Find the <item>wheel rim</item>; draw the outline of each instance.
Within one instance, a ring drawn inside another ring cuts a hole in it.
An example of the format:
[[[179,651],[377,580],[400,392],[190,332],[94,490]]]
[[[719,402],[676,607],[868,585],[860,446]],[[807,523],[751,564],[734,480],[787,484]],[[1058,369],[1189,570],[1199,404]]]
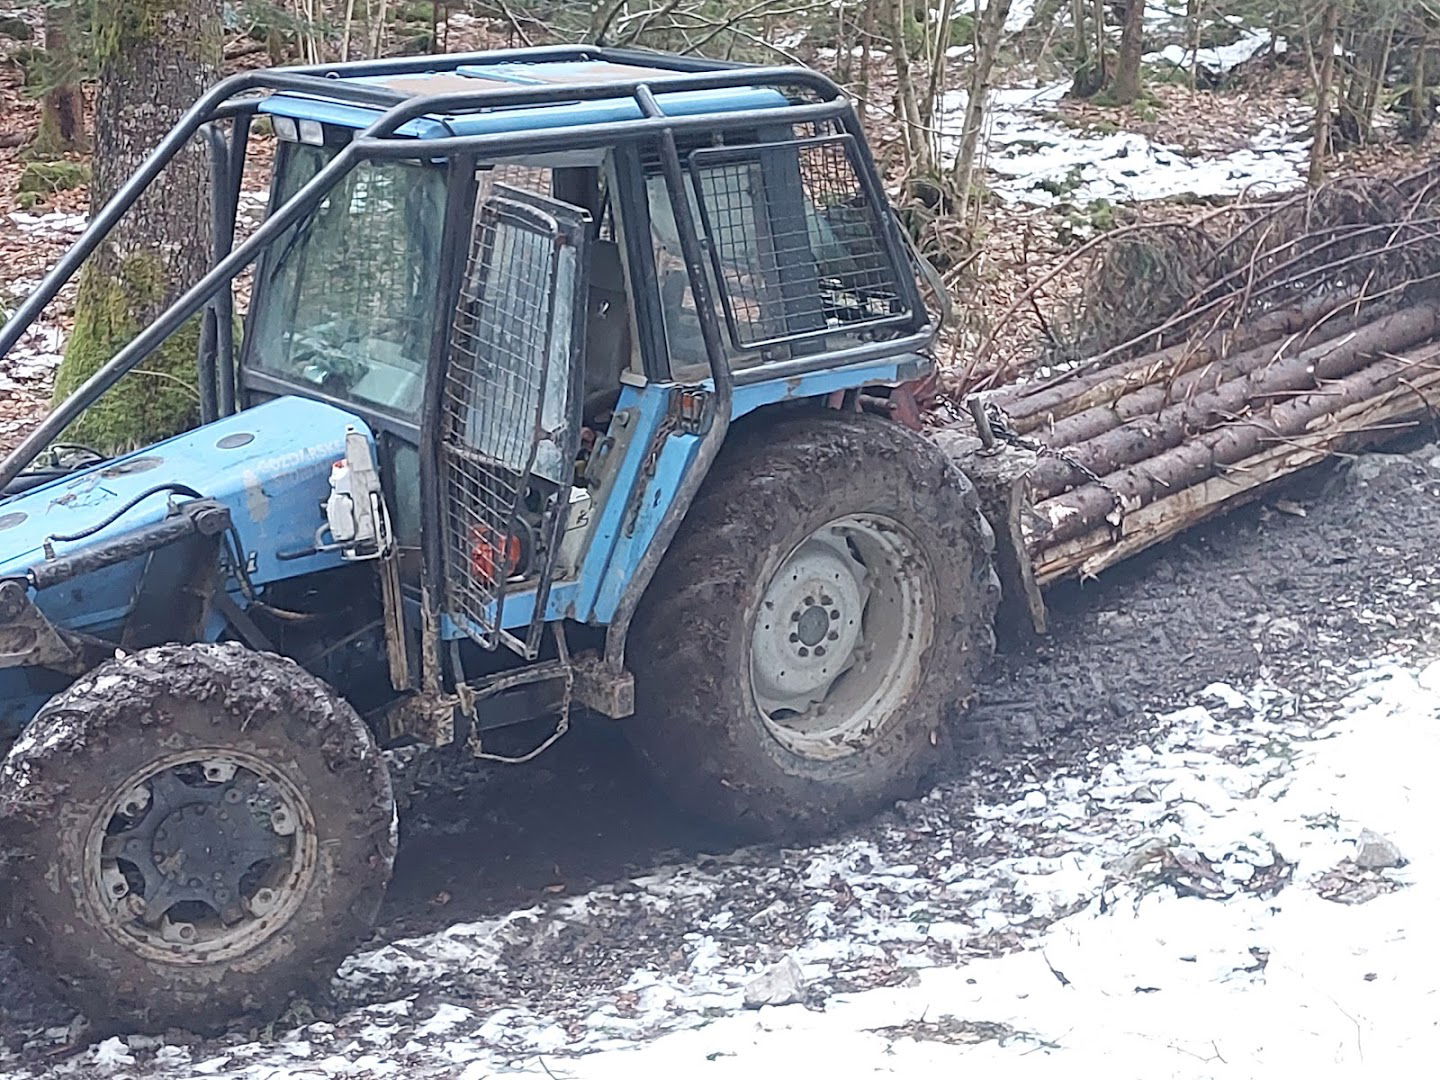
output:
[[[174,963],[213,963],[250,951],[282,928],[296,912],[315,876],[318,845],[313,813],[297,787],[272,765],[250,755],[226,748],[187,750],[158,759],[121,783],[92,820],[85,847],[87,899],[108,931],[139,955]]]
[[[842,516],[816,530],[789,553],[770,580],[756,615],[750,642],[750,678],[754,700],[769,732],[792,752],[819,760],[833,760],[859,752],[879,738],[915,687],[934,628],[933,575],[919,543],[898,523],[879,514]]]

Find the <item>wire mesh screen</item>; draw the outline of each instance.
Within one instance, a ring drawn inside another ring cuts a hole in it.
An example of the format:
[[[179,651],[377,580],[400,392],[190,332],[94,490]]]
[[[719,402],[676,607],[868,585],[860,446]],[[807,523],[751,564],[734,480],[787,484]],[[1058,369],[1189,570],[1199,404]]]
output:
[[[910,318],[895,257],[880,215],[884,211],[856,168],[851,139],[847,135],[730,148],[697,150],[690,157],[691,174],[732,341],[737,348],[756,349],[779,342],[901,321]]]
[[[558,223],[532,208],[504,198],[502,186],[481,206],[452,330],[450,359],[443,390],[441,452],[446,486],[446,588],[448,609],[481,631],[477,638],[488,647],[498,639],[504,585],[523,557],[523,528],[518,520],[537,446],[555,291]]]

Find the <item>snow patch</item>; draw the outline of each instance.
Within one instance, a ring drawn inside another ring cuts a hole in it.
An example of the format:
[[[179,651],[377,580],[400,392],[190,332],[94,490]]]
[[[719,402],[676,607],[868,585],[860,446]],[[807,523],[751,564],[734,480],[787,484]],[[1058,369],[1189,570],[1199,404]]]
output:
[[[1309,143],[1301,134],[1306,124],[1302,116],[1279,119],[1256,134],[1245,147],[1224,153],[1194,152],[1132,132],[1105,133],[1075,130],[1055,119],[1057,108],[1072,84],[1068,80],[1040,86],[1000,88],[992,93],[984,143],[992,189],[1007,202],[1049,207],[1064,202],[1083,205],[1103,199],[1113,203],[1159,200],[1184,195],[1210,197],[1273,193],[1291,189],[1302,184]],[[945,94],[941,109],[946,133],[941,142],[948,156],[957,153],[967,94],[961,90]]]
[[[1225,74],[1272,46],[1283,52],[1286,44],[1265,30],[1245,30],[1235,42],[1222,46],[1193,49],[1177,44],[1168,45],[1164,49],[1144,55],[1143,60],[1147,63],[1166,62],[1186,70],[1195,67],[1220,74]]]

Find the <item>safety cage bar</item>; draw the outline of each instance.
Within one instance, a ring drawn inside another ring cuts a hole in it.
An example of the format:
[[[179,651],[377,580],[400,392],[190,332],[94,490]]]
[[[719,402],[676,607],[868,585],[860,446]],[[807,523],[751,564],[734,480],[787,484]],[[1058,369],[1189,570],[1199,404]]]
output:
[[[736,350],[754,352],[825,337],[842,331],[870,331],[913,323],[915,309],[902,284],[908,256],[886,224],[888,202],[863,164],[854,136],[842,133],[693,150],[688,158],[690,176],[731,343]],[[815,231],[827,227],[843,258],[822,257],[823,240]],[[750,215],[743,212],[746,203],[761,203]],[[754,165],[759,176],[745,174]]]
[[[217,240],[217,262],[206,274],[56,408],[0,464],[0,489],[6,485],[81,413],[203,307],[272,242],[310,210],[349,172],[365,160],[404,158],[438,159],[473,153],[518,154],[647,138],[666,131],[699,132],[743,126],[781,115],[792,123],[835,120],[847,128],[858,125],[838,86],[821,74],[800,68],[744,66],[630,50],[558,46],[433,57],[406,58],[245,72],[225,79],[203,95],[91,222],[76,242],[0,330],[0,356],[8,352],[176,154],[206,123],[236,119],[228,154],[229,206],[233,208],[250,120],[268,93],[299,93],[386,111],[358,133],[315,177],[280,206],[237,248]],[[452,72],[462,66],[565,61],[599,61],[666,68],[663,73],[622,80],[475,89],[414,97],[380,85],[353,82],[355,78]],[[641,117],[579,127],[418,139],[397,133],[409,121],[489,109],[578,102],[628,97],[641,105]],[[816,102],[792,103],[715,115],[668,116],[654,106],[654,94],[754,86],[791,87],[814,95]],[[886,353],[905,344],[892,342]]]
[[[854,110],[832,80],[806,69],[738,65],[631,50],[563,46],[383,60],[246,72],[224,79],[200,98],[102,209],[0,331],[0,356],[8,352],[172,159],[209,123],[234,120],[227,149],[214,127],[208,129],[212,156],[227,182],[223,190],[216,179],[215,217],[227,219],[215,238],[215,262],[208,271],[59,405],[0,463],[1,491],[80,415],[191,318],[206,311],[223,288],[312,209],[354,168],[368,160],[412,158],[434,160],[470,155],[513,156],[656,138],[709,360],[714,417],[607,626],[604,665],[616,675],[624,671],[624,643],[639,600],[722,444],[728,427],[733,383],[783,378],[922,348],[931,342],[932,330],[921,316],[909,335],[791,359],[730,375],[696,225],[690,210],[676,136],[745,127],[781,119],[794,124],[833,122],[858,139],[863,137]],[[272,207],[265,221],[242,243],[232,247],[234,219],[250,122],[263,100],[273,93],[295,93],[383,110],[288,200]],[[463,65],[592,60],[663,68],[663,73],[624,80],[514,87],[492,87],[420,96],[347,79],[452,72]],[[639,106],[640,117],[578,127],[418,139],[398,133],[409,121],[497,108],[571,103],[628,97]],[[754,86],[791,87],[817,99],[712,115],[666,116],[654,94]],[[438,527],[424,529],[425,633],[433,634],[439,583],[430,576],[440,560]],[[230,320],[211,310],[201,343],[231,334]],[[217,407],[226,414],[234,409],[233,371],[228,389],[221,377]],[[912,310],[922,311],[914,280],[901,276]],[[422,460],[422,490],[436,496],[434,472]],[[439,674],[427,662],[423,680],[427,692],[438,687]],[[890,244],[900,244],[897,222],[885,215]],[[865,161],[871,184],[878,184],[872,160]]]

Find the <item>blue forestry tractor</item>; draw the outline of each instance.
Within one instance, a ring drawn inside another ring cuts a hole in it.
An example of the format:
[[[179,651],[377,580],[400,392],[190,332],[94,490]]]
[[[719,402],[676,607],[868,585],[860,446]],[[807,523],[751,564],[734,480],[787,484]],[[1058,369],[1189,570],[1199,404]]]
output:
[[[971,483],[919,429],[914,386],[932,370],[924,274],[889,206],[851,101],[817,73],[594,48],[542,48],[251,72],[225,80],[197,102],[0,333],[7,352],[173,157],[199,139],[212,154],[214,265],[35,429],[0,467],[0,916],[9,942],[85,1011],[141,1027],[216,1027],[322,982],[369,931],[391,871],[398,829],[384,749],[417,744],[495,757],[494,729],[529,723],[534,756],[565,732],[572,710],[619,719],[639,755],[681,807],[756,836],[816,833],[915,793],[937,763],[993,640],[992,538]],[[59,443],[71,423],[192,319],[202,319],[198,427],[111,459]],[[250,236],[236,235],[236,210],[251,132],[263,121],[277,139],[268,216]],[[236,345],[237,275],[249,270],[249,299]]]

